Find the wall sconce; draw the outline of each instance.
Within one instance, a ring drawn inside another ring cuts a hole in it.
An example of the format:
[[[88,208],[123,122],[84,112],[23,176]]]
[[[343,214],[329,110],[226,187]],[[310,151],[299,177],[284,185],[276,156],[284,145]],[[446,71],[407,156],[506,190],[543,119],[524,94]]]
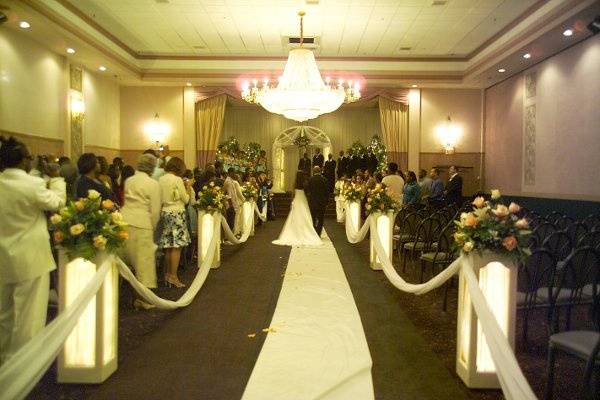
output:
[[[75,95],[71,95],[70,100],[70,104],[71,114],[73,118],[79,121],[83,120],[85,116],[85,104],[83,100],[80,96]]]
[[[439,138],[442,145],[443,152],[446,154],[454,154],[456,145],[458,141],[460,134],[460,128],[456,124],[452,123],[450,116],[448,114],[447,120],[443,123],[437,127],[437,134]]]
[[[160,147],[160,143],[164,141],[167,135],[169,134],[170,128],[168,124],[160,120],[159,114],[155,112],[155,117],[144,125],[144,133],[153,141],[157,143],[157,148]]]

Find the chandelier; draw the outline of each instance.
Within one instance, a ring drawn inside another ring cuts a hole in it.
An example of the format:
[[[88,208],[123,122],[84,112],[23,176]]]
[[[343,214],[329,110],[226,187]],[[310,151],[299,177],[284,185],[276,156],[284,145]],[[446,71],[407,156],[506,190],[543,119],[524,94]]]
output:
[[[305,14],[302,10],[298,14],[300,18],[300,47],[290,50],[283,74],[278,80],[277,84],[271,83],[268,78],[263,79],[262,86],[254,79],[252,86],[247,82],[243,82],[241,95],[244,100],[250,103],[258,104],[270,112],[282,115],[287,118],[301,122],[318,117],[319,115],[331,112],[339,108],[344,102],[348,103],[356,101],[361,98],[360,83],[340,79],[336,82],[327,77],[324,82],[321,76],[312,51],[303,47],[303,18]]]

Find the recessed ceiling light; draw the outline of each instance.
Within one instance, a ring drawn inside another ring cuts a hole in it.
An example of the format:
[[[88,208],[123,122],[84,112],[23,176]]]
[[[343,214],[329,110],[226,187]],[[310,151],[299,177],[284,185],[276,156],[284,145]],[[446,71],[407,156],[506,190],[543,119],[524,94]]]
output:
[[[70,47],[66,49],[66,52],[70,54],[74,54],[76,52],[72,47],[71,49]]]
[[[26,21],[22,21],[19,23],[19,27],[23,29],[27,29],[30,28],[31,25]]]
[[[531,58],[531,54],[529,53],[525,53],[523,56],[523,58],[527,59]]]
[[[565,36],[568,37],[573,35],[573,31],[570,29],[568,29],[563,32],[564,37]]]
[[[107,70],[108,69],[104,66],[102,64],[99,68],[99,70],[103,72]]]
[[[187,82],[186,85],[187,86],[189,87],[193,85],[192,84],[191,82]]]
[[[416,84],[412,84],[411,87],[415,88],[418,86]]]
[[[499,73],[503,73],[507,71],[505,70],[507,69],[502,68],[498,69],[498,71]]]

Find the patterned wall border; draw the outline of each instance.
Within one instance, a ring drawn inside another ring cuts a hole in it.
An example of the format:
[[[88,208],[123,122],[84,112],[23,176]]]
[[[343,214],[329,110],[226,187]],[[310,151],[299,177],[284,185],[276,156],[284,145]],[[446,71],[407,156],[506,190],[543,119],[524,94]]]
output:
[[[523,183],[524,186],[534,186],[536,182],[536,106],[537,84],[537,76],[535,70],[525,76],[524,84],[523,119]]]

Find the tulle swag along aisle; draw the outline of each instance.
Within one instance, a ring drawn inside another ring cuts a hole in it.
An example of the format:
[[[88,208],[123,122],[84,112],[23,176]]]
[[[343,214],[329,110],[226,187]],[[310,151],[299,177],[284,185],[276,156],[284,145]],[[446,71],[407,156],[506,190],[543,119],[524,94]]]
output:
[[[479,286],[478,279],[474,272],[476,256],[487,254],[499,254],[495,259],[511,258],[515,260],[527,257],[528,253],[526,246],[530,233],[527,219],[519,217],[520,207],[513,202],[508,206],[501,203],[501,196],[499,190],[493,190],[491,200],[486,202],[481,196],[473,200],[473,212],[462,213],[459,221],[454,221],[458,228],[454,236],[456,249],[460,252],[460,256],[440,273],[425,283],[413,284],[406,282],[397,272],[390,259],[385,256],[385,249],[376,229],[374,215],[369,216],[361,228],[356,227],[347,215],[345,225],[349,242],[354,243],[362,241],[370,229],[376,251],[382,262],[382,269],[391,284],[400,290],[418,295],[424,294],[439,287],[459,271],[464,278],[471,302],[479,321],[495,366],[496,373],[505,396],[509,400],[534,400],[536,397],[520,368],[512,348],[489,305],[487,300]]]

